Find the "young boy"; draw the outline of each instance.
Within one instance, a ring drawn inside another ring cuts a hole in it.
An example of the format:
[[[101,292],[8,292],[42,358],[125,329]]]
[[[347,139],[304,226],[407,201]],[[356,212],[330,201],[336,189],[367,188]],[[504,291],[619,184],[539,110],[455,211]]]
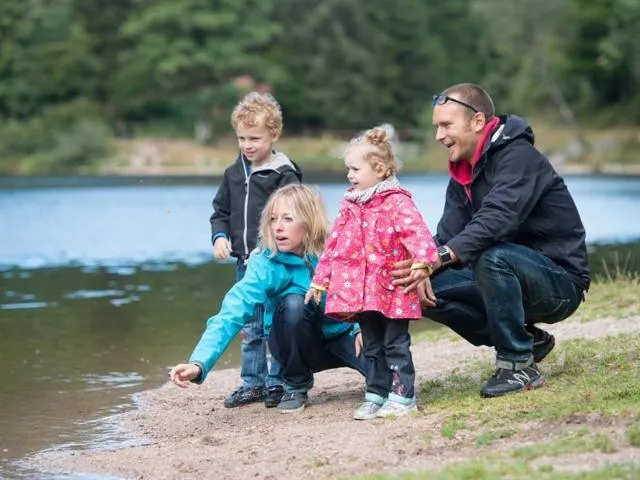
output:
[[[244,97],[234,109],[231,115],[231,121],[237,137],[240,151],[235,163],[225,170],[223,179],[213,201],[214,212],[210,219],[215,259],[225,260],[230,256],[237,258],[236,282],[245,275],[247,257],[256,246],[260,216],[268,197],[281,186],[291,183],[301,183],[301,172],[299,167],[284,154],[272,149],[282,132],[282,113],[278,103],[271,94],[252,92]],[[283,393],[281,368],[277,361],[272,356],[270,372],[268,371],[263,326],[263,308],[257,308],[254,317],[242,330],[242,364],[241,375],[242,385],[224,401],[224,407],[231,408],[263,400],[268,408],[277,406]]]

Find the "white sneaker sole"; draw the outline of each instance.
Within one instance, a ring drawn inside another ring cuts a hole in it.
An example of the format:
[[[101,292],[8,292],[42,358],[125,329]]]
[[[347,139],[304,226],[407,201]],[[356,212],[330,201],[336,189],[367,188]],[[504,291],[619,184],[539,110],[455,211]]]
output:
[[[353,419],[358,420],[370,420],[376,418],[377,414],[377,412],[372,414],[366,415],[358,414],[358,412],[355,412],[353,415]]]
[[[302,405],[302,406],[296,409],[278,409],[277,411],[282,414],[288,414],[300,412],[304,410],[305,409],[305,405]]]
[[[410,408],[405,410],[399,411],[379,411],[376,413],[376,417],[379,418],[402,417],[418,411],[417,406],[415,405]]]

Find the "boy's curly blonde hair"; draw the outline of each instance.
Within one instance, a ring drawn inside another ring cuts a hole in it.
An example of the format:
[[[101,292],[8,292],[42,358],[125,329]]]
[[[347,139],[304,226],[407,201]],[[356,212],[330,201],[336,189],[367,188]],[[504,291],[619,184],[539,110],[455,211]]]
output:
[[[367,161],[374,167],[379,164],[386,169],[385,179],[397,174],[401,166],[401,162],[396,155],[391,140],[389,131],[383,126],[379,126],[368,130],[363,135],[353,138],[345,151],[345,155],[354,149],[360,149],[365,161]]]
[[[231,121],[233,128],[237,130],[238,126],[243,125],[247,127],[256,127],[262,122],[273,137],[277,138],[281,135],[283,126],[283,120],[281,108],[276,99],[269,93],[252,92],[243,97],[233,110],[231,116]]]

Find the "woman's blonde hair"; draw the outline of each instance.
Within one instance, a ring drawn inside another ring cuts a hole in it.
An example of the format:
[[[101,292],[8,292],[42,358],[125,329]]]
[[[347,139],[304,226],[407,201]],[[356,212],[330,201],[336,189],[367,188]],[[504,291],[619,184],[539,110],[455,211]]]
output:
[[[380,165],[386,169],[385,179],[397,174],[400,168],[401,164],[395,153],[388,129],[383,126],[379,126],[368,130],[362,135],[351,140],[345,152],[345,156],[351,150],[358,148],[362,150],[365,162],[366,160],[375,168],[376,165]]]
[[[313,255],[320,256],[324,248],[325,240],[329,232],[329,221],[321,198],[317,189],[302,184],[289,184],[275,191],[270,197],[263,210],[259,228],[260,248],[266,248],[275,254],[277,250],[275,239],[271,226],[271,218],[277,203],[284,201],[291,210],[290,212],[295,221],[302,223],[305,227],[305,234],[303,240],[303,256]]]

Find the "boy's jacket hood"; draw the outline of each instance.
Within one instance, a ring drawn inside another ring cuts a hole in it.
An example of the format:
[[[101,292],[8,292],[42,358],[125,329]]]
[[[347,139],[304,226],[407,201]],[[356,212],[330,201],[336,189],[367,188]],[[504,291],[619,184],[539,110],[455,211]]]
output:
[[[295,173],[300,182],[302,178],[301,170],[298,165],[285,154],[282,152],[274,150],[272,153],[270,160],[255,168],[246,159],[242,153],[238,157],[237,162],[241,163],[245,166],[249,166],[251,169],[251,173],[270,170],[274,170],[280,172],[290,169]]]

